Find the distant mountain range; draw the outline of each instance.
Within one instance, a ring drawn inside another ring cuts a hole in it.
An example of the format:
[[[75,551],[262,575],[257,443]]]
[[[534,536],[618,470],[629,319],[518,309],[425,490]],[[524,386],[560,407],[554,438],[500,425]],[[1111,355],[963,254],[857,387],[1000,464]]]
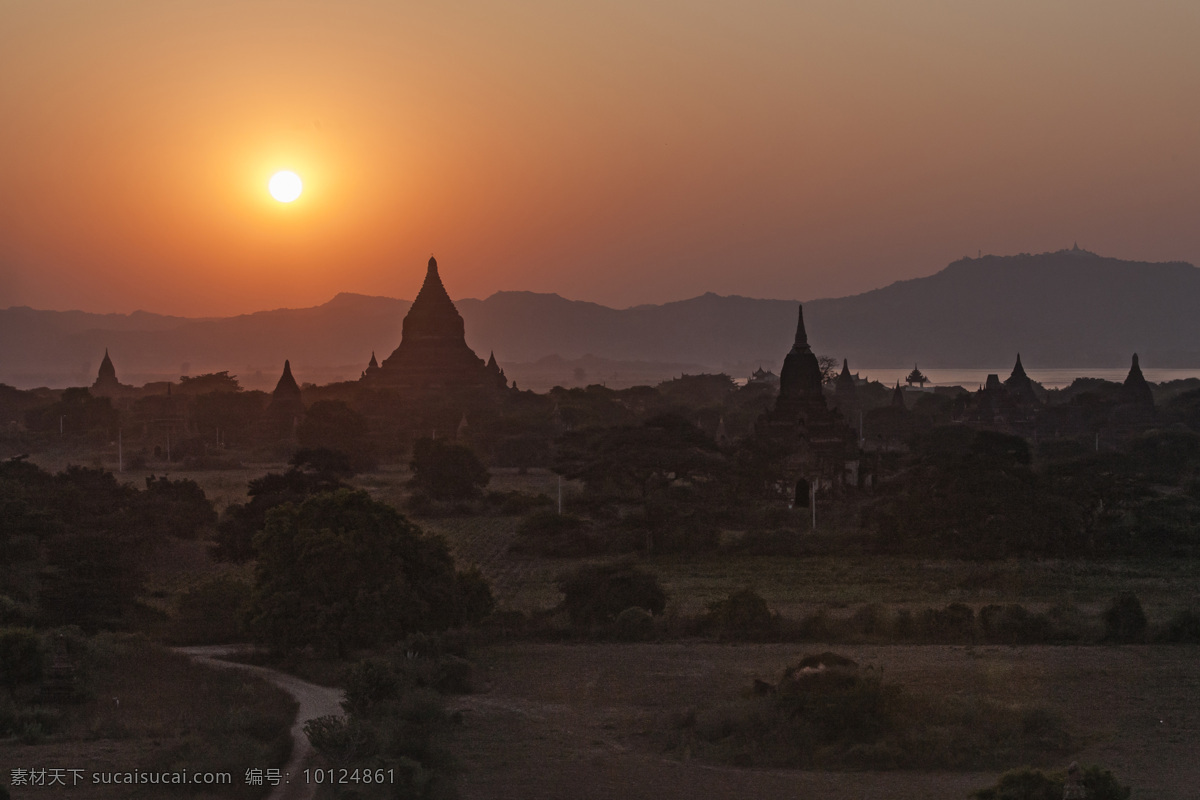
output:
[[[1121,261],[1074,248],[1053,253],[958,260],[932,276],[899,282],[856,296],[805,302],[804,311],[809,338],[816,352],[850,360],[853,369],[919,364],[930,368],[963,368],[1010,363],[1019,351],[1027,366],[1097,368],[1126,366],[1135,351],[1145,367],[1200,368],[1200,270],[1183,262],[1154,263]],[[123,383],[135,383],[227,369],[250,388],[270,388],[288,357],[299,380],[316,383],[357,378],[374,351],[381,361],[399,344],[402,321],[411,301],[341,293],[324,305],[303,309],[281,309],[227,318],[190,319],[139,312],[128,315],[43,311],[20,307],[0,311],[0,381],[16,387],[90,385],[107,347]],[[777,372],[794,336],[797,302],[704,295],[684,301],[619,310],[549,294],[513,291],[455,302],[465,320],[467,341],[483,359],[493,350],[502,368],[524,388],[604,382],[614,386],[661,380],[684,371],[722,370],[739,377],[760,365]]]

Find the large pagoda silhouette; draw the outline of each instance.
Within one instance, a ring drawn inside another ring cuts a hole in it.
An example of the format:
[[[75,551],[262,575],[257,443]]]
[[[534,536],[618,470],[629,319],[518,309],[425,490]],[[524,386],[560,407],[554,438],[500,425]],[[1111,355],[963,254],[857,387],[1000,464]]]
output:
[[[403,322],[401,342],[392,354],[377,366],[374,355],[361,380],[367,387],[394,390],[406,396],[424,396],[439,394],[504,389],[507,380],[493,357],[486,363],[466,344],[464,322],[445,289],[439,274],[436,259],[430,257],[424,282]]]

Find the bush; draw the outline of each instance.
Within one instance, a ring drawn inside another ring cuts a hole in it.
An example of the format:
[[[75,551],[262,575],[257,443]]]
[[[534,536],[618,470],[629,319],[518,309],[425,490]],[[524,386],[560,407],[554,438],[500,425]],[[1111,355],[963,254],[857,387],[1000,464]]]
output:
[[[579,557],[601,553],[605,548],[605,540],[593,531],[589,522],[577,516],[569,514],[561,515],[552,510],[547,509],[533,513],[518,527],[518,536],[509,549],[515,553],[527,553],[545,557]]]
[[[859,669],[853,660],[828,652],[807,657],[786,670],[775,687],[759,680],[740,702],[726,702],[711,710],[677,718],[678,746],[726,763],[810,769],[977,769],[1050,754],[1067,754],[1075,745],[1059,717],[1041,707],[1022,709],[977,698],[925,697],[910,693],[897,684],[884,683],[876,671]]]
[[[994,787],[978,790],[970,796],[976,800],[1062,800],[1066,776],[1061,773],[1046,774],[1039,770],[1025,768],[1005,773]],[[1082,770],[1081,781],[1086,790],[1088,800],[1128,800],[1131,794],[1131,788],[1121,786],[1111,772],[1094,765]]]
[[[921,612],[918,623],[924,637],[929,640],[941,642],[950,641],[972,641],[975,636],[975,613],[971,607],[961,603],[953,603],[942,609],[926,609]]]
[[[621,612],[632,607],[642,608],[654,615],[661,614],[665,608],[666,596],[656,576],[625,563],[586,566],[559,577],[557,584],[564,597],[563,605],[573,625],[577,627],[586,627],[610,623]]]
[[[406,640],[389,658],[375,658],[358,662],[345,673],[345,717],[325,716],[308,722],[304,729],[316,751],[334,768],[394,769],[395,785],[359,785],[353,795],[337,795],[342,797],[369,798],[456,798],[452,782],[453,760],[440,741],[446,737],[450,720],[438,692],[444,686],[469,686],[469,662],[445,652],[442,637],[417,634]]]
[[[348,714],[357,715],[366,714],[383,702],[397,698],[404,682],[391,663],[382,659],[367,659],[359,662],[348,669],[344,682],[345,697],[341,705]]]
[[[1061,800],[1063,793],[1063,781],[1054,779],[1041,771],[1028,769],[1011,771],[1003,775],[995,787],[977,791],[971,796],[979,800]]]
[[[1006,605],[989,605],[980,610],[979,621],[985,639],[990,642],[1014,645],[1021,644],[1041,643],[1051,639],[1052,625],[1047,615],[1032,613],[1018,603]]]
[[[1123,643],[1134,643],[1144,641],[1147,627],[1147,620],[1140,601],[1133,592],[1122,592],[1116,596],[1104,615],[1105,629],[1105,640]]]
[[[778,631],[778,617],[771,612],[765,600],[752,589],[748,588],[730,594],[725,599],[709,603],[706,622],[723,638],[753,639],[770,637]]]
[[[836,638],[831,620],[826,609],[820,609],[801,619],[797,627],[797,636],[805,641],[828,642]]]
[[[879,603],[871,603],[857,609],[850,618],[850,625],[853,631],[859,635],[868,638],[885,638],[891,632],[892,624],[891,615],[887,607]]]
[[[456,571],[454,581],[455,585],[454,598],[457,607],[454,616],[454,624],[459,625],[478,622],[492,613],[495,609],[495,600],[487,580],[477,567],[473,566],[466,570]]]
[[[1169,620],[1159,637],[1160,641],[1176,643],[1200,643],[1200,610],[1190,607],[1179,611]]]

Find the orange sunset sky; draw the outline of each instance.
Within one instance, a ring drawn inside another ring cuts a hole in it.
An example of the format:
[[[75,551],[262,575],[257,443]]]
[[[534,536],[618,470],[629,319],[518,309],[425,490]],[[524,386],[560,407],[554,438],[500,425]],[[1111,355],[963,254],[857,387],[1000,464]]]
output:
[[[412,298],[432,251],[454,298],[521,288],[622,306],[714,293],[801,299],[850,294],[933,272],[966,254],[1036,252],[1079,245],[1106,255],[1143,260],[1200,260],[1200,3],[1036,0],[653,2],[291,0],[0,0],[0,306],[217,315],[323,303],[340,290]],[[300,173],[306,192],[290,206],[271,200],[265,183],[280,168]]]

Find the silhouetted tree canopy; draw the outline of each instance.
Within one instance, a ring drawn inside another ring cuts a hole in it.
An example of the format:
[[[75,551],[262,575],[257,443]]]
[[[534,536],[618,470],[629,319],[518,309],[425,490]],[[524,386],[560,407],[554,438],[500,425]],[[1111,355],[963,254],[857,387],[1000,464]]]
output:
[[[55,476],[21,460],[0,463],[0,588],[14,601],[26,605],[39,620],[48,624],[76,624],[89,630],[111,625],[130,609],[142,585],[139,565],[146,554],[166,538],[195,538],[215,522],[215,511],[201,489],[192,481],[150,477],[143,492],[120,482],[107,471],[73,466]]]
[[[654,615],[661,614],[665,608],[666,596],[655,575],[625,563],[602,565],[588,565],[559,577],[557,584],[564,596],[563,605],[574,625],[587,627],[611,622],[623,611],[632,607],[642,608]]]
[[[179,389],[181,394],[198,395],[213,392],[240,392],[241,388],[235,376],[230,376],[227,371],[208,373],[195,376],[180,376]]]
[[[270,510],[287,503],[299,504],[312,495],[348,488],[335,474],[323,471],[310,471],[294,467],[283,474],[269,473],[248,483],[249,502],[244,504],[230,504],[223,513],[218,528],[214,556],[217,560],[241,563],[254,557],[254,536],[265,527],[267,515]]]
[[[310,449],[323,448],[340,451],[349,455],[356,469],[360,471],[374,469],[376,462],[376,450],[369,434],[366,418],[341,400],[319,400],[311,405],[305,413],[305,417],[296,430],[296,435],[302,447]]]
[[[411,486],[437,500],[461,500],[479,496],[483,487],[490,481],[490,475],[478,458],[469,448],[442,440],[424,438],[415,441],[410,466],[413,473]]]
[[[458,574],[443,539],[426,535],[388,505],[372,500],[365,492],[340,490],[313,496],[298,505],[286,505],[270,511],[265,529],[255,539],[258,556],[255,587],[251,604],[251,629],[260,641],[283,653],[310,645],[325,653],[343,654],[350,649],[398,641],[415,631],[435,631],[475,621],[491,610],[491,596],[477,573]]]
[[[625,426],[572,432],[562,437],[557,469],[569,478],[582,480],[595,490],[606,490],[628,495],[644,502],[654,490],[663,488],[672,481],[691,483],[713,477],[721,471],[724,461],[715,444],[704,432],[679,415],[669,414],[656,417],[639,426]]]
[[[96,430],[115,433],[119,422],[119,415],[107,397],[93,397],[87,388],[75,387],[64,390],[59,401],[52,404],[31,409],[26,412],[26,425],[30,430],[44,432],[57,432],[61,429],[65,433],[78,434]]]

